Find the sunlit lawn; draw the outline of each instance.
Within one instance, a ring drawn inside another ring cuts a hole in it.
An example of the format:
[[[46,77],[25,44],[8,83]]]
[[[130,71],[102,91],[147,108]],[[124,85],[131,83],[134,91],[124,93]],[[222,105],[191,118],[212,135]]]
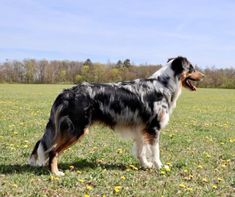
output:
[[[196,92],[184,91],[170,120],[168,127],[162,131],[161,140],[161,158],[166,167],[161,170],[143,170],[131,153],[132,141],[123,139],[105,127],[99,126],[92,127],[90,134],[63,154],[58,166],[65,171],[66,176],[58,178],[51,175],[46,167],[42,168],[35,168],[27,166],[27,159],[35,143],[43,133],[44,127],[48,119],[51,105],[56,96],[63,88],[70,87],[69,85],[14,85],[0,84],[0,196],[130,196],[233,196],[235,192],[235,90],[213,89],[200,89]]]

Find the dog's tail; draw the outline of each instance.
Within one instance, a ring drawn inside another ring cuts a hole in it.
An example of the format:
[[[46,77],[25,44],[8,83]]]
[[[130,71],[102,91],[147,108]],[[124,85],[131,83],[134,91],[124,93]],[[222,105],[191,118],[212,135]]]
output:
[[[62,125],[63,127],[63,123],[65,119],[65,117],[61,117],[61,114],[64,108],[65,108],[64,104],[59,104],[61,105],[57,106],[54,104],[52,108],[50,118],[46,126],[44,135],[43,136],[35,145],[28,162],[30,166],[43,166],[47,164],[49,157],[49,152],[54,148],[56,148],[56,142],[60,136],[61,134],[60,130]]]

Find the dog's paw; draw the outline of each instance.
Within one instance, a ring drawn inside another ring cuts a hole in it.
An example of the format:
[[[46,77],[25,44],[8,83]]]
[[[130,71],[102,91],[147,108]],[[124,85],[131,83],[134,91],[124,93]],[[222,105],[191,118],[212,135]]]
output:
[[[154,168],[161,169],[163,166],[162,162],[160,161],[153,161],[153,164]]]
[[[65,174],[61,171],[57,171],[52,173],[56,176],[64,176]]]
[[[151,162],[144,162],[146,163],[142,163],[141,166],[141,167],[145,169],[152,168],[153,167],[153,163]]]

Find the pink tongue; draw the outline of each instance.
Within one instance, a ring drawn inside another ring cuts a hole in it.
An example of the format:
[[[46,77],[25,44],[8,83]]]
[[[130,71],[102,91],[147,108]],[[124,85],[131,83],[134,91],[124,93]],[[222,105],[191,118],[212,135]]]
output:
[[[196,87],[190,82],[189,82],[191,87],[193,91],[196,91]]]
[[[196,91],[196,87],[192,84],[190,80],[187,81],[187,82],[192,90],[195,91]]]

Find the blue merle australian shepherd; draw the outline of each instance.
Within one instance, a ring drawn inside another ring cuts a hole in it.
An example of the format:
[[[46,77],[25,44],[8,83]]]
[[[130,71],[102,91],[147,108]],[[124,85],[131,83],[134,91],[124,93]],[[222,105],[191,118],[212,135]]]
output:
[[[160,130],[166,126],[173,109],[180,94],[183,86],[195,92],[196,88],[191,81],[200,81],[205,76],[195,69],[187,59],[183,57],[176,57],[168,60],[167,64],[147,79],[138,79],[131,81],[104,84],[88,83],[84,82],[70,89],[65,89],[56,99],[52,107],[48,123],[47,123],[43,137],[36,143],[29,160],[29,164],[35,166],[40,166],[48,164],[52,173],[59,176],[63,175],[63,172],[59,171],[57,161],[58,155],[81,138],[88,130],[93,123],[98,121],[104,123],[114,130],[131,136],[134,142],[135,152],[140,164],[144,168],[161,168],[162,164],[160,160],[159,142]]]

